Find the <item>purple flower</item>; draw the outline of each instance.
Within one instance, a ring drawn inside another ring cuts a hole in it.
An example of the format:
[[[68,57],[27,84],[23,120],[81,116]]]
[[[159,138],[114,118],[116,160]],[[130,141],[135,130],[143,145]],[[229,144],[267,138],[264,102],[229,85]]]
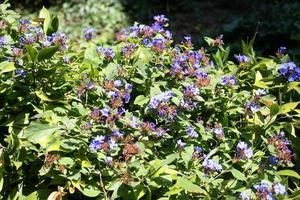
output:
[[[122,81],[120,80],[115,80],[114,82],[114,86],[117,87],[121,87],[122,85]]]
[[[16,76],[21,77],[25,77],[27,73],[25,73],[27,72],[22,69],[16,69]]]
[[[280,47],[279,47],[276,53],[277,56],[279,57],[283,57],[286,53],[287,48],[283,46],[282,46]]]
[[[187,85],[185,88],[184,92],[184,96],[188,96],[187,97],[191,96],[195,96],[199,95],[199,89],[193,85]]]
[[[7,43],[7,38],[5,36],[1,36],[3,37],[0,37],[0,47],[2,47],[6,45]]]
[[[102,136],[97,136],[91,141],[90,146],[89,145],[91,151],[96,151],[101,149],[101,145],[104,143],[105,137],[105,136],[100,135]]]
[[[168,102],[171,98],[175,96],[175,94],[174,93],[170,91],[165,91],[167,92],[164,92],[155,96],[153,96],[150,100],[148,107],[152,109],[156,109],[160,103],[164,102]]]
[[[266,93],[266,91],[262,89],[259,89],[255,91],[255,95],[260,96],[267,94]]]
[[[100,110],[100,111],[102,115],[102,116],[107,117],[109,116],[110,108],[104,108]]]
[[[108,48],[103,50],[105,51],[103,52],[107,60],[111,60],[115,57],[115,53],[113,49],[112,48]]]
[[[111,133],[114,137],[121,138],[124,136],[124,133],[118,130],[112,130],[112,133]]]
[[[279,72],[281,76],[287,77],[289,82],[299,81],[300,79],[300,68],[296,66],[296,64],[295,63],[290,61],[290,62],[285,63],[280,66],[279,68]]]
[[[129,103],[130,99],[130,97],[131,97],[129,93],[125,92],[123,95],[124,101],[125,103]]]
[[[157,23],[161,25],[165,25],[169,20],[164,16],[166,15],[158,15],[153,17],[155,21],[155,23]]]
[[[57,32],[55,33],[53,33],[52,36],[52,41],[55,45],[59,46],[60,50],[62,51],[67,49],[68,48],[67,43],[67,39],[68,39],[66,34],[65,33]]]
[[[279,158],[275,156],[271,155],[269,158],[269,160],[270,164],[275,165],[277,165],[279,161]]]
[[[187,132],[188,136],[192,138],[197,138],[198,137],[198,133],[191,127],[188,127]]]
[[[241,200],[250,200],[251,198],[250,194],[248,193],[250,192],[244,191],[242,192],[241,192],[239,196]]]
[[[152,48],[156,51],[160,53],[164,51],[166,48],[166,43],[165,45],[166,40],[163,38],[154,38],[152,42]]]
[[[251,60],[250,59],[249,57],[244,55],[239,54],[234,57],[238,60],[239,63],[247,63]]]
[[[283,195],[287,193],[284,185],[280,184],[281,183],[277,183],[273,185],[273,190],[276,195]]]
[[[65,64],[69,64],[71,62],[70,57],[66,56],[63,56],[63,61]]]
[[[110,149],[111,150],[117,147],[118,146],[115,140],[111,139],[108,141],[108,142]]]
[[[91,82],[89,82],[86,86],[87,89],[90,90],[94,88],[94,84]]]
[[[236,80],[234,75],[229,75],[231,76],[222,76],[221,79],[220,84],[223,85],[232,85],[230,86],[235,85],[237,84],[237,80]]]
[[[126,82],[125,86],[125,90],[130,91],[133,89],[133,85],[131,84],[127,84]]]
[[[251,158],[253,155],[253,151],[248,147],[247,143],[246,143],[242,141],[238,143],[237,146],[237,157],[241,159]]]
[[[138,127],[137,118],[134,116],[133,115],[130,119],[130,126],[134,128],[137,128]]]
[[[88,41],[92,39],[95,35],[96,31],[97,30],[91,27],[84,29],[84,38]]]
[[[269,188],[269,184],[265,182],[260,183],[262,184],[257,184],[253,186],[256,191],[256,194],[259,199],[274,200],[274,197],[273,199],[272,194]]]
[[[202,164],[202,165],[204,168],[206,172],[222,171],[222,166],[218,163],[215,161],[214,160],[205,158]]]
[[[164,130],[164,129],[160,127],[161,128],[157,128],[156,132],[157,130],[157,137],[161,137],[165,134],[166,130]]]
[[[200,154],[201,152],[202,154],[202,148],[198,146],[195,146],[194,149],[196,152]]]
[[[185,147],[186,143],[182,142],[182,141],[181,139],[177,140],[177,143],[176,141],[178,148],[183,149]]]
[[[219,127],[217,127],[213,129],[213,131],[215,134],[217,138],[223,138],[224,137],[224,133],[223,128]]]
[[[117,111],[118,115],[123,115],[125,112],[125,108],[121,107],[119,107],[118,109],[118,113]]]
[[[112,157],[108,156],[106,156],[105,160],[104,160],[106,164],[110,165],[112,163],[113,159]]]

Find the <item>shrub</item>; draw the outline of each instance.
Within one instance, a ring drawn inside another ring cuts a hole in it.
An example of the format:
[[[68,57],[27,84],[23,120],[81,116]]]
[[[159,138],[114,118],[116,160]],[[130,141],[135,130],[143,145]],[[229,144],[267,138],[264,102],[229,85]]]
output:
[[[177,44],[173,44],[172,35],[167,29],[169,20],[162,15],[154,17],[153,25],[138,24],[118,32],[114,45],[98,45],[94,29],[85,29],[86,43],[69,43],[66,34],[57,31],[57,21],[44,7],[39,16],[44,19],[42,24],[22,19],[17,21],[18,16],[14,12],[7,10],[7,4],[1,4],[1,25],[5,26],[1,31],[0,93],[1,97],[1,155],[0,188],[3,199],[101,199],[244,199],[299,198],[299,176],[294,167],[298,145],[297,130],[299,126],[299,89],[300,70],[285,52],[285,48],[280,48],[275,56],[268,58],[257,57],[251,45],[243,43],[243,53],[235,56],[236,60],[229,61],[230,48],[225,46],[221,36],[214,39],[206,37],[207,47],[195,50],[190,36]]]

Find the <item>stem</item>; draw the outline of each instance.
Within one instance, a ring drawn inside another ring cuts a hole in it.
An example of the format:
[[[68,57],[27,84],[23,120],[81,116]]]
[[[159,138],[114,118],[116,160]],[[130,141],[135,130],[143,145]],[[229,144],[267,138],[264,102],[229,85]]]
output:
[[[104,199],[107,200],[108,200],[107,192],[106,192],[102,178],[102,176],[101,171],[99,171],[100,185],[103,191],[104,195]]]

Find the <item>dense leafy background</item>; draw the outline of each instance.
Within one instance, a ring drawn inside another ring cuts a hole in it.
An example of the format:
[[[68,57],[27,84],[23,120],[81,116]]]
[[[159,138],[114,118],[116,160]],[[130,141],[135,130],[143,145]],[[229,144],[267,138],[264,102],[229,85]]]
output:
[[[0,8],[1,25],[0,40],[0,99],[0,143],[0,194],[2,199],[186,199],[279,199],[299,199],[299,117],[300,69],[293,58],[288,55],[284,48],[274,50],[273,56],[259,57],[253,48],[254,40],[242,43],[241,54],[235,54],[223,41],[222,37],[210,38],[204,36],[202,48],[193,45],[194,39],[187,37],[174,40],[168,26],[174,23],[159,15],[147,25],[137,24],[116,32],[115,36],[105,41],[101,30],[89,28],[86,24],[70,38],[59,30],[68,30],[64,21],[59,23],[59,12],[50,12],[45,8],[41,9],[38,20],[34,15],[28,21],[8,8],[8,3],[1,3]],[[111,30],[116,24],[104,21],[103,26]],[[94,26],[93,18],[87,17],[88,24]],[[78,30],[78,24],[74,23],[73,31]],[[94,9],[85,9],[89,12]]]

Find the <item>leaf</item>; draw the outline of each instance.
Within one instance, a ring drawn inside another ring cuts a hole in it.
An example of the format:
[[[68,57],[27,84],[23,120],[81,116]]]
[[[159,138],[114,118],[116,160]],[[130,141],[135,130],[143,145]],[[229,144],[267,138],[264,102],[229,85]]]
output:
[[[35,144],[40,144],[41,146],[41,147],[45,148],[49,142],[51,142],[54,133],[60,129],[60,127],[48,124],[45,124],[33,121],[26,129],[25,129],[23,134],[21,137],[21,138],[26,139]]]
[[[91,185],[87,185],[83,187],[79,187],[78,189],[86,196],[89,197],[95,197],[99,196],[99,195],[101,191],[100,192],[100,187],[98,187]]]
[[[39,18],[43,18],[45,19],[43,25],[43,29],[45,34],[47,34],[47,31],[50,25],[51,19],[51,17],[49,11],[44,7],[43,7],[40,12],[39,14]]]
[[[149,101],[149,98],[144,96],[145,95],[140,95],[138,96],[137,96],[134,102],[135,105],[140,105],[141,106],[145,104]]]
[[[299,95],[300,93],[300,82],[292,82],[288,84],[288,91],[287,89],[288,92],[292,90],[296,90]]]
[[[290,102],[292,103],[287,103],[281,106],[280,105],[280,109],[279,113],[282,114],[286,114],[291,111],[295,109],[299,103],[300,102]]]
[[[5,61],[6,62],[1,62],[0,65],[0,75],[7,72],[14,71],[16,69],[14,64],[13,62],[9,62]]]
[[[260,80],[264,79],[263,78],[260,72],[258,71],[257,70],[255,78],[255,82],[254,85],[260,88],[269,88],[267,84],[268,83],[266,83]]]
[[[90,44],[86,50],[85,49],[84,56],[84,61],[89,64],[97,66],[97,65],[101,63],[101,61],[95,49],[96,49],[96,45],[94,44]]]
[[[239,180],[246,181],[246,179],[245,175],[238,170],[236,169],[232,169],[231,172],[234,177]]]
[[[50,46],[52,47],[47,47],[42,49],[39,54],[38,57],[38,61],[43,61],[43,60],[51,58],[58,50],[58,47],[56,46]]]
[[[58,30],[59,26],[59,21],[57,16],[56,16],[52,19],[51,24],[52,32],[56,32]]]
[[[276,173],[282,176],[288,176],[293,177],[299,179],[300,179],[300,176],[296,171],[292,170],[281,170]]]
[[[37,53],[36,49],[29,45],[26,45],[25,47],[33,63],[35,61]]]
[[[55,101],[51,99],[42,91],[35,91],[35,93],[37,96],[38,97],[42,100],[46,102],[51,102]]]
[[[177,179],[176,186],[177,186],[184,189],[189,192],[194,193],[200,193],[204,194],[207,192],[204,190],[199,186],[193,183],[189,180],[185,178],[181,177],[178,177]]]
[[[103,71],[105,78],[106,78],[110,80],[114,78],[118,73],[118,68],[117,64],[113,63],[109,63],[107,66],[107,67],[104,68]]]

